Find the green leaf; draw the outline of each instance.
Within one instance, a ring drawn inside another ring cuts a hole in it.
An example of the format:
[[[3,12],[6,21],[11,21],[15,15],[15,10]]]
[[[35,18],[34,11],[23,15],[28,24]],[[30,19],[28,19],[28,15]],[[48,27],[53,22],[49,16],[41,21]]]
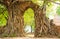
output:
[[[60,14],[60,6],[58,6],[57,9],[57,11],[56,11],[59,16]]]
[[[6,18],[8,18],[8,12],[5,6],[0,4],[0,27],[3,26],[5,26],[7,22]]]

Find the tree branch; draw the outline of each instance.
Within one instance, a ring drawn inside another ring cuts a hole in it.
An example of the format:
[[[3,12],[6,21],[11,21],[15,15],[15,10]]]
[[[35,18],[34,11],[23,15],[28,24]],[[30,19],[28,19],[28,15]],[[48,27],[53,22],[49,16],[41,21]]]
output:
[[[50,2],[60,5],[60,3],[56,2],[53,1],[55,0],[48,0],[46,1]],[[43,1],[45,0],[40,0]]]
[[[55,2],[53,1],[49,1],[54,3],[60,5],[60,3]]]

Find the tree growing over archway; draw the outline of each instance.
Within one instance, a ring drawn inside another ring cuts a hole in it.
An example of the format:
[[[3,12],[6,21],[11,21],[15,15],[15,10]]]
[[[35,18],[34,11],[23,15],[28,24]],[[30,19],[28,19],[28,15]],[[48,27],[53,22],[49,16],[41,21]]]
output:
[[[46,5],[47,1],[46,3],[47,0],[45,0],[43,6],[41,8],[40,6],[36,4],[31,1],[22,0],[24,1],[18,0],[0,0],[0,3],[6,6],[8,11],[8,19],[6,27],[4,27],[3,31],[0,35],[5,35],[5,33],[8,37],[11,36],[9,37],[13,36],[13,33],[16,37],[17,36],[23,37],[24,35],[24,29],[23,31],[24,25],[24,20],[23,15],[26,9],[31,8],[33,9],[35,13],[34,12],[35,17],[34,15],[35,19],[35,25],[36,23],[35,28],[35,37],[42,37],[44,34],[44,36],[49,35],[56,35],[56,33],[52,27],[51,28],[50,23],[47,17],[45,16],[46,12]]]

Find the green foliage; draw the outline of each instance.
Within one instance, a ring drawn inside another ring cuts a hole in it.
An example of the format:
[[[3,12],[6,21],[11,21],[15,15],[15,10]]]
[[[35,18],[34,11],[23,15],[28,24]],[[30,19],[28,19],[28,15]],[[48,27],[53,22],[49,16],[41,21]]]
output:
[[[6,25],[8,16],[8,12],[5,6],[0,4],[0,26],[2,26]]]
[[[29,25],[33,26],[33,29],[35,24],[34,21],[34,11],[30,8],[26,10],[24,14],[24,23],[25,25]]]
[[[44,5],[43,4],[43,1],[41,0],[32,0],[32,2],[40,6]]]
[[[54,4],[52,3],[48,3],[48,5],[46,7],[46,16],[49,17],[50,13],[54,12],[53,11],[53,8]]]
[[[56,11],[59,16],[60,14],[60,6],[58,6],[57,9],[57,11]]]

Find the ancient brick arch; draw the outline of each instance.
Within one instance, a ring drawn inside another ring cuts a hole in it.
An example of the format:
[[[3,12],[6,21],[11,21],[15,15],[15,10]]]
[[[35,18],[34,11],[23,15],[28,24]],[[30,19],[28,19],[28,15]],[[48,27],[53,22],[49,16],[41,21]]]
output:
[[[8,19],[6,27],[1,28],[4,30],[1,30],[1,35],[0,33],[1,37],[3,34],[3,37],[6,33],[7,36],[13,36],[13,34],[16,34],[16,36],[21,36],[19,37],[24,36],[24,29],[23,31],[24,25],[24,20],[23,15],[25,11],[29,8],[32,8],[34,10],[34,14],[35,16],[34,15],[35,19],[37,19],[36,16],[39,16],[35,14],[39,14],[36,12],[39,7],[39,6],[31,2],[32,1],[26,2],[27,1],[23,2],[22,2],[19,4],[14,3],[13,5],[7,7],[9,16],[8,15]],[[36,26],[37,26],[37,25],[36,24]]]
[[[29,5],[21,9],[25,10],[21,13],[23,13],[22,17],[23,16],[25,11],[29,8],[31,8],[34,12],[35,25],[35,31],[34,36],[36,37],[40,37],[42,35],[39,35],[42,33],[41,28],[42,23],[40,22],[43,20],[39,20],[44,17],[46,18],[44,13],[43,12],[43,8],[38,5],[31,2],[28,2],[27,5]],[[44,30],[45,34],[48,30],[47,28],[45,33],[45,31]],[[44,20],[46,20],[45,18]],[[24,4],[23,5],[24,7]],[[48,19],[47,18],[47,20],[48,20]],[[48,21],[48,23],[49,23],[49,22]],[[44,27],[44,24],[43,25]],[[41,30],[41,33],[40,32]]]
[[[49,23],[48,18],[46,18],[45,14],[44,14],[46,12],[44,11],[44,7],[41,8],[41,7],[39,7],[40,6],[30,1],[24,1],[23,2],[22,1],[20,2],[20,1],[13,2],[13,3],[11,2],[12,4],[9,4],[9,5],[6,4],[7,5],[7,8],[9,13],[8,14],[10,15],[8,16],[8,21],[7,21],[7,24],[6,27],[3,27],[3,30],[1,30],[0,37],[2,37],[6,35],[6,37],[17,36],[18,37],[20,36],[20,37],[26,36],[24,35],[25,34],[23,29],[24,29],[24,18],[23,18],[24,13],[28,8],[32,8],[34,10],[34,18],[35,18],[35,34],[34,35],[35,35],[35,37],[41,37],[42,36],[45,35],[45,36],[48,35],[48,31],[50,34],[55,35],[55,33],[54,30],[52,30],[52,28],[51,28],[50,23]],[[7,0],[9,2],[10,0],[9,1]],[[9,5],[11,5],[9,6]],[[5,2],[6,3],[6,2]],[[54,34],[53,34],[54,33]]]

